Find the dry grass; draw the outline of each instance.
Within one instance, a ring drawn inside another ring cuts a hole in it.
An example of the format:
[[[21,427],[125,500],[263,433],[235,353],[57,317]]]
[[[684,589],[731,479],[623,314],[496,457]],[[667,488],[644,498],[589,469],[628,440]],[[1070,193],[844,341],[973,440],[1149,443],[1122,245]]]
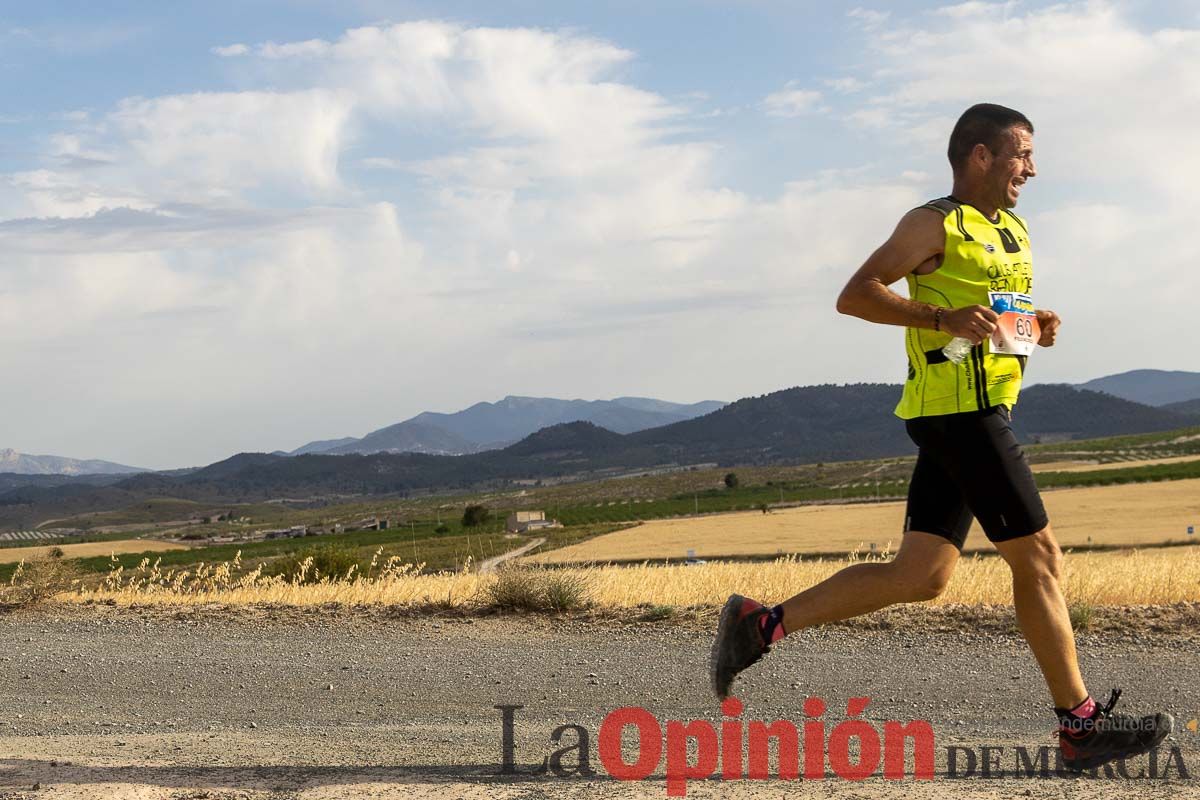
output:
[[[184,545],[152,539],[132,539],[99,542],[8,548],[0,548],[0,563],[14,563],[19,561],[45,557],[54,549],[61,549],[63,558],[84,558],[98,556],[106,556],[116,553],[159,552],[171,550],[189,549]]]
[[[787,557],[767,563],[752,564],[723,562],[694,566],[680,565],[595,568],[587,573],[594,601],[601,606],[633,606],[652,598],[656,603],[683,606],[720,604],[732,590],[775,603],[825,578],[849,563],[873,559],[805,560]],[[1160,604],[1200,600],[1200,548],[1189,547],[1166,550],[1068,554],[1066,558],[1065,592],[1070,603],[1090,606]],[[1000,558],[976,556],[962,559],[947,590],[931,604],[1011,605],[1011,573]]]
[[[29,606],[44,602],[79,585],[81,576],[79,569],[73,562],[65,560],[60,553],[52,553],[21,562],[7,583],[0,584],[0,604],[12,606]]]
[[[1031,465],[1033,472],[1087,472],[1161,465],[1188,463],[1199,460],[1196,455],[1179,456],[1100,463],[1096,461],[1068,460],[1040,463]]]
[[[843,553],[876,545],[877,550],[900,544],[905,503],[810,506],[778,510],[766,515],[755,511],[655,521],[524,559],[526,563],[557,564],[684,558],[691,548],[698,557],[773,555],[788,553]],[[1054,490],[1042,493],[1058,541],[1066,548],[1091,545],[1132,546],[1185,541],[1187,525],[1200,526],[1200,479]],[[976,523],[968,536],[966,550],[992,549]]]
[[[768,563],[711,563],[703,565],[649,565],[593,567],[543,571],[526,568],[487,576],[472,572],[421,574],[419,567],[389,559],[377,573],[375,561],[366,573],[324,578],[316,583],[304,583],[304,575],[288,580],[263,577],[259,569],[242,575],[239,561],[180,573],[163,573],[146,563],[129,574],[116,567],[101,588],[61,594],[57,599],[67,602],[109,602],[120,605],[160,605],[183,606],[212,604],[313,606],[322,604],[465,607],[495,607],[501,598],[514,607],[551,609],[569,604],[546,599],[553,579],[569,589],[570,595],[600,609],[644,608],[651,600],[659,607],[716,606],[734,590],[767,601],[777,601],[821,580],[850,563],[884,560],[888,555],[852,556],[830,560],[785,557]],[[1119,606],[1200,601],[1200,546],[1066,555],[1065,588],[1069,602],[1080,607]],[[964,557],[947,590],[933,604],[1003,605],[1012,603],[1010,577],[1006,564],[996,557]]]

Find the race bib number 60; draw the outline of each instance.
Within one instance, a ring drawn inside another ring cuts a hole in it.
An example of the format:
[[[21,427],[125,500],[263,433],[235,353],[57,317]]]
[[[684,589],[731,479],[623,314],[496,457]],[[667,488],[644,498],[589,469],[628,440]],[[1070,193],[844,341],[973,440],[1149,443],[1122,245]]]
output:
[[[991,337],[991,353],[1024,356],[1031,355],[1040,337],[1040,326],[1036,317],[1035,309],[1030,295],[1010,292],[989,292],[989,300],[992,310],[999,315],[997,326]]]

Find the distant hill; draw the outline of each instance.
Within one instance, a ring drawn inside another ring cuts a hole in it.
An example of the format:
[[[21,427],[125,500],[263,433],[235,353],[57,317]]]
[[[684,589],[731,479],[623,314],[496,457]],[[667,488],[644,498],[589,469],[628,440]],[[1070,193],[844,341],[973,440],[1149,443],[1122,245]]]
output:
[[[78,459],[49,455],[35,455],[23,454],[11,449],[0,449],[0,472],[24,475],[65,475],[138,473],[146,470],[101,460]]]
[[[118,482],[128,477],[128,473],[115,473],[109,474],[89,473],[79,475],[0,473],[0,492],[23,487],[55,487],[74,484],[99,486],[108,485]]]
[[[892,415],[901,387],[882,383],[840,386],[798,387],[736,402],[707,417],[630,435],[628,441],[665,447],[681,461],[719,461],[725,463],[807,462],[872,458],[912,452],[913,448],[901,422]],[[1064,385],[1047,384],[1025,388],[1013,415],[1013,427],[1026,443],[1040,438],[1075,439],[1175,429],[1200,423],[1200,419],[1126,401],[1112,396]]]
[[[383,452],[398,453],[405,452],[456,455],[476,452],[482,449],[478,443],[470,441],[444,428],[413,419],[375,431],[360,439],[352,439],[342,445],[317,452],[328,455],[367,454]]]
[[[1200,398],[1195,399],[1171,403],[1161,406],[1165,410],[1170,411],[1175,413],[1200,417]]]
[[[509,396],[496,403],[482,402],[455,413],[424,412],[404,421],[372,432],[360,439],[351,438],[308,443],[291,454],[320,453],[336,455],[409,452],[448,455],[466,454],[502,448],[541,429],[563,423],[579,421],[590,422],[617,433],[629,433],[694,418],[715,411],[726,404],[716,401],[682,404],[647,398],[627,397],[595,401]]]
[[[548,462],[561,461],[565,459],[591,459],[600,454],[626,451],[627,437],[588,422],[573,422],[558,424],[538,431],[502,451],[507,455],[520,458],[524,457]]]
[[[315,441],[307,444],[288,453],[282,453],[288,455],[302,455],[308,453],[322,452],[335,449],[343,446],[355,443],[360,440],[354,437],[344,437],[339,439]]]
[[[1080,389],[1064,384],[1042,384],[1024,390],[1013,416],[1013,428],[1027,441],[1036,438],[1058,438],[1077,439],[1158,431],[1200,424],[1200,416],[1144,405],[1108,394]]]
[[[1140,369],[1094,379],[1079,385],[1079,388],[1104,392],[1128,400],[1152,406],[1160,406],[1189,400],[1200,399],[1200,372],[1154,370],[1150,369]]]

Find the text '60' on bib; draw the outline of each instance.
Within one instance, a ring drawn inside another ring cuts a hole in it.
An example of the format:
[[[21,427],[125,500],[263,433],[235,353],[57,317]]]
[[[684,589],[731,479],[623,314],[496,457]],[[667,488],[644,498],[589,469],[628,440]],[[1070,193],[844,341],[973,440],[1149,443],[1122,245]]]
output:
[[[1028,356],[1032,354],[1040,337],[1040,325],[1037,319],[1034,305],[1030,295],[1011,292],[989,292],[989,302],[993,311],[999,315],[997,326],[991,337],[991,352],[998,354]]]

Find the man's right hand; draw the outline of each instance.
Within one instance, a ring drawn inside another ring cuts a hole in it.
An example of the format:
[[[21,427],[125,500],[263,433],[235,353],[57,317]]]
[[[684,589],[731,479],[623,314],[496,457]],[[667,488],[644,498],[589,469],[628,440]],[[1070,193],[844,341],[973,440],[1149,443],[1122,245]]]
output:
[[[973,345],[981,343],[984,339],[989,338],[997,326],[999,316],[988,307],[980,305],[974,305],[953,309],[948,309],[943,313],[940,326],[942,330],[956,337],[964,338],[970,341]]]

